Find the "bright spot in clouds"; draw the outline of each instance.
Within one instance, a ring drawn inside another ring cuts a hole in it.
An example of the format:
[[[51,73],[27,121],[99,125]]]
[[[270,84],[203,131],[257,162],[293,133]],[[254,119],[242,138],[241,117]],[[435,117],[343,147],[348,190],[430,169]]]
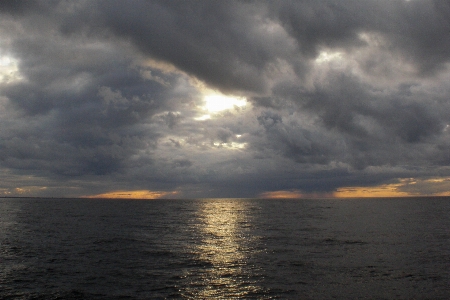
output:
[[[194,119],[198,121],[202,121],[206,120],[211,119],[211,115],[219,112],[231,109],[245,107],[247,104],[246,98],[242,97],[229,96],[214,92],[210,92],[205,95],[203,99],[205,104],[200,107],[206,114],[203,115]]]
[[[11,61],[9,57],[3,56],[5,57],[0,57],[0,66],[7,66],[9,65]]]
[[[208,114],[206,114],[199,117],[195,118],[194,119],[198,121],[202,121],[210,119],[212,117]]]
[[[204,97],[205,102],[204,109],[211,113],[214,113],[233,108],[236,106],[238,107],[242,107],[246,106],[246,99],[237,97],[229,96],[224,95],[215,93],[217,94],[209,94]]]
[[[0,59],[0,83],[9,83],[15,81],[22,79],[21,78],[18,72],[17,62],[14,58],[7,56],[1,56]]]
[[[339,52],[331,52],[331,53],[324,51],[322,51],[316,59],[315,62],[320,64],[321,63],[330,62],[328,61],[338,60],[342,58],[342,54]]]

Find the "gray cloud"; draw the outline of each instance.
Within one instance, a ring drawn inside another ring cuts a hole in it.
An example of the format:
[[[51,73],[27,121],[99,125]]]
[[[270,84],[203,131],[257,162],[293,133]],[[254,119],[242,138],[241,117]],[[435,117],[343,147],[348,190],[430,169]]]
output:
[[[70,195],[96,194],[116,189],[179,190],[182,197],[253,197],[265,191],[298,190],[309,193],[330,193],[341,187],[364,186],[398,182],[398,178],[415,177],[450,176],[450,109],[448,81],[450,77],[450,5],[441,1],[345,1],[136,1],[129,3],[118,1],[38,1],[31,3],[19,1],[1,1],[0,6],[0,54],[5,57],[0,70],[0,100],[0,165],[11,177],[0,190],[10,190],[23,178],[24,185],[45,185],[51,188],[32,191],[62,196],[61,187],[72,186]],[[204,94],[213,91],[247,98],[248,106],[211,113],[204,108]],[[27,182],[26,175],[37,179]]]

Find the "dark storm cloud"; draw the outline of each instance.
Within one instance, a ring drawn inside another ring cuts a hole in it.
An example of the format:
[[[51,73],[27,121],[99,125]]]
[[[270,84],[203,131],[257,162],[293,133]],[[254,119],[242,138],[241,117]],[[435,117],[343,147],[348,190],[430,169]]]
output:
[[[337,3],[333,1],[281,1],[265,2],[209,1],[186,2],[182,1],[135,1],[132,6],[125,7],[121,2],[105,1],[93,5],[99,14],[94,14],[93,27],[104,26],[116,34],[130,40],[145,53],[153,57],[167,61],[209,83],[225,90],[239,90],[262,91],[266,89],[272,68],[280,59],[288,61],[300,77],[305,76],[310,68],[310,60],[316,58],[322,48],[341,49],[356,49],[368,45],[363,33],[378,34],[378,38],[386,40],[380,47],[396,53],[402,59],[416,67],[416,74],[425,75],[439,71],[450,56],[448,33],[450,29],[449,4],[437,1],[341,1]],[[376,62],[369,59],[360,63],[368,73],[374,72]],[[64,25],[68,32],[84,26],[70,22]]]
[[[278,149],[286,156],[298,161],[313,159],[315,163],[327,163],[331,161],[338,161],[346,163],[357,169],[363,169],[370,166],[416,164],[414,165],[432,164],[433,157],[445,155],[445,147],[434,147],[445,140],[445,129],[450,120],[448,114],[450,112],[447,97],[432,99],[430,94],[426,95],[409,91],[410,87],[400,86],[383,90],[371,86],[345,74],[334,74],[326,84],[317,84],[310,92],[299,91],[293,98],[302,110],[312,113],[315,117],[314,122],[315,128],[302,128],[301,117],[289,117],[291,122],[282,122],[282,116],[271,113],[262,115],[257,118],[267,133],[269,144],[262,146]]]
[[[433,170],[439,170],[439,176],[449,176],[450,110],[448,85],[450,56],[450,4],[443,1],[309,1],[76,1],[0,1],[0,53],[15,59],[20,79],[0,82],[0,161],[2,167],[23,174],[28,173],[61,182],[78,178],[86,188],[94,188],[86,182],[101,177],[112,183],[98,183],[105,189],[179,189],[196,196],[254,196],[263,191],[298,189],[307,192],[330,192],[342,186],[381,184],[406,176],[433,176]],[[246,97],[252,106],[246,109],[238,108],[213,115],[210,120],[198,121],[205,114],[202,95],[204,87]]]
[[[328,84],[319,86],[311,93],[305,96],[308,100],[304,107],[316,111],[326,128],[345,133],[353,137],[375,142],[379,136],[378,142],[390,135],[397,136],[407,143],[416,143],[440,133],[448,120],[447,116],[440,111],[441,106],[435,106],[432,100],[414,96],[405,90],[405,86],[401,85],[392,89],[380,92],[368,85],[357,81],[353,78],[337,73]],[[368,128],[368,122],[372,122],[378,128]]]
[[[169,2],[165,1],[135,2],[124,11],[121,2],[106,1],[99,3],[100,20],[116,34],[132,40],[142,51],[156,58],[167,61],[209,83],[227,90],[243,89],[256,90],[262,90],[264,86],[263,70],[273,57],[270,47],[257,30],[253,19],[258,11],[256,3],[250,4],[235,2],[211,1],[190,2],[180,1]]]
[[[31,28],[31,33],[26,32],[11,41],[9,52],[19,59],[18,66],[23,80],[1,86],[2,95],[8,98],[10,104],[19,111],[20,120],[10,121],[17,124],[1,140],[0,156],[5,166],[15,169],[27,169],[63,175],[108,174],[120,171],[128,157],[143,147],[154,147],[159,134],[145,128],[145,120],[163,106],[160,94],[166,88],[159,83],[142,77],[141,72],[146,69],[133,67],[133,59],[125,49],[121,49],[104,40],[86,38],[80,35],[68,39],[53,32],[54,20],[42,21],[45,15],[41,17],[33,15],[41,29]],[[22,13],[27,14],[29,8]]]
[[[450,25],[450,4],[443,1],[359,1],[355,0],[333,1],[320,1],[291,1],[271,2],[275,8],[277,16],[285,27],[298,42],[300,51],[308,57],[316,57],[321,47],[338,48],[361,47],[368,42],[360,35],[364,33],[379,33],[381,38],[387,39],[387,43],[381,46],[387,48],[391,51],[398,51],[400,56],[416,66],[420,74],[426,74],[442,69],[442,64],[449,61],[450,55],[450,41],[449,37]],[[371,66],[369,62],[366,66],[368,72],[370,72]]]
[[[0,12],[2,13],[6,13],[14,15],[23,13],[28,9],[34,8],[35,4],[34,2],[23,1],[19,0],[4,0],[0,5]]]

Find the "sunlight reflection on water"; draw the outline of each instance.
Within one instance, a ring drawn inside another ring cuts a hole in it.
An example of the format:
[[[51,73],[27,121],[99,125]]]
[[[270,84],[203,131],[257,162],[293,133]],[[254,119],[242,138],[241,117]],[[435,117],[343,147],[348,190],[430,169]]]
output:
[[[200,260],[209,266],[200,276],[196,277],[199,282],[192,282],[191,287],[199,287],[187,292],[199,298],[224,297],[227,298],[240,298],[256,293],[260,293],[261,289],[256,283],[254,276],[256,272],[250,263],[250,255],[254,254],[256,250],[254,244],[257,237],[250,235],[251,217],[248,212],[248,202],[234,201],[225,201],[206,200],[201,202],[198,212],[197,234],[202,237],[202,241],[196,245],[196,251]]]

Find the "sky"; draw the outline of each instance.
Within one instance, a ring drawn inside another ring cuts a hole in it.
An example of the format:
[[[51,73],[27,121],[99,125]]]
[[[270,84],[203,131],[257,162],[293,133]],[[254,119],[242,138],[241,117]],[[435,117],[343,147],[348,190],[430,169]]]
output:
[[[149,198],[170,198],[257,197],[276,198],[450,195],[450,1],[413,0],[197,1],[84,0],[74,1],[21,1],[1,0],[0,5],[0,196]]]

